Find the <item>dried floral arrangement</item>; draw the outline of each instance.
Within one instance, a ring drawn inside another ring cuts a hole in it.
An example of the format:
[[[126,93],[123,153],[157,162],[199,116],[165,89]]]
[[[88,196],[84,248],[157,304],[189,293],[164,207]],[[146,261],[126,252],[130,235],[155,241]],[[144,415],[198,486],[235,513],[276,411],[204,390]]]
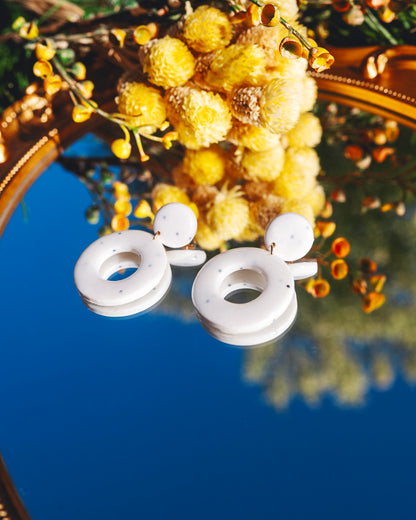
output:
[[[84,180],[95,202],[86,212],[90,223],[104,222],[100,229],[101,234],[139,225],[150,225],[155,212],[167,202],[181,202],[191,206],[198,219],[197,244],[208,251],[224,250],[236,243],[257,241],[262,236],[269,221],[281,212],[294,211],[306,217],[315,228],[315,235],[321,237],[313,253],[320,261],[319,277],[305,284],[305,289],[316,298],[326,296],[331,288],[327,278],[349,280],[352,290],[360,296],[364,311],[370,312],[381,306],[385,298],[381,292],[385,278],[372,260],[364,259],[352,270],[346,261],[350,245],[343,236],[332,240],[336,225],[332,219],[332,201],[343,202],[345,195],[338,179],[328,201],[321,182],[323,174],[315,148],[322,139],[321,119],[313,112],[317,96],[316,82],[307,73],[308,67],[320,73],[330,67],[334,59],[325,47],[325,18],[329,2],[301,4],[301,11],[296,0],[191,2],[173,0],[165,2],[129,2],[124,6],[117,4],[118,12],[93,14],[91,23],[64,23],[61,15],[50,25],[42,25],[63,9],[72,20],[80,20],[86,13],[69,2],[52,2],[49,10],[40,12],[40,18],[29,21],[20,15],[13,23],[15,38],[26,41],[26,48],[36,56],[32,71],[41,82],[41,97],[37,86],[28,86],[26,103],[33,102],[33,110],[41,110],[41,123],[53,117],[54,100],[67,95],[73,102],[72,117],[74,122],[81,124],[97,116],[113,124],[117,135],[111,142],[112,152],[133,175],[126,178],[116,177],[103,162],[91,160],[83,171],[66,159],[61,160]],[[393,22],[397,15],[386,15],[390,2],[375,5],[329,1],[331,12],[343,13],[344,23],[357,26],[357,9],[366,14],[371,28],[385,34],[385,24]],[[110,110],[103,107],[95,96],[96,73],[93,57],[101,53],[117,68],[117,92]],[[393,143],[398,133],[392,122],[384,122],[386,141],[369,155],[352,141],[345,152],[363,172],[373,160],[380,162],[394,155]],[[402,202],[381,204],[369,194],[362,205],[368,208],[396,209],[399,214]],[[313,17],[316,23],[312,31],[300,22],[319,7],[321,14]],[[2,161],[7,159],[7,147],[1,143]],[[405,2],[401,13],[414,14]],[[323,120],[327,126],[332,112],[328,109]],[[380,131],[372,142],[382,139]]]

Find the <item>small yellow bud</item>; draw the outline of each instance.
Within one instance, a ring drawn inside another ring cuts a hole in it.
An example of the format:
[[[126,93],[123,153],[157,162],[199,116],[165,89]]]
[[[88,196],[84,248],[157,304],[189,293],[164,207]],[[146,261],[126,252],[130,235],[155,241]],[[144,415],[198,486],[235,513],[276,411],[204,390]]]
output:
[[[110,34],[114,36],[115,39],[118,43],[120,47],[120,48],[124,47],[124,43],[126,35],[126,33],[124,30],[116,28],[112,28],[114,29],[111,29]]]
[[[131,202],[127,199],[123,198],[121,198],[115,201],[114,208],[115,212],[118,214],[126,216],[130,215],[132,211],[132,206]]]
[[[93,110],[91,107],[82,105],[83,104],[78,104],[73,107],[72,113],[72,117],[73,121],[77,123],[81,123],[87,120],[91,117]]]
[[[77,80],[84,80],[86,76],[86,69],[85,65],[81,62],[77,62],[75,63],[74,63],[71,70]]]
[[[133,215],[137,218],[141,219],[145,218],[149,218],[153,221],[154,217],[154,213],[153,213],[149,204],[146,200],[142,199],[138,204],[135,209]]]
[[[92,96],[93,91],[95,84],[91,81],[87,80],[79,83],[78,86],[85,98],[90,99]]]
[[[45,79],[43,84],[45,92],[50,96],[54,95],[55,94],[61,89],[62,85],[62,79],[60,75],[55,74],[49,76]]]
[[[29,40],[36,38],[38,36],[39,32],[37,25],[33,22],[26,22],[20,27],[19,31],[19,35],[23,38]]]
[[[119,231],[123,231],[129,228],[130,223],[129,222],[128,218],[123,215],[116,214],[112,219],[111,223],[111,227],[114,232]]]
[[[134,41],[139,45],[145,45],[152,37],[152,32],[148,27],[144,25],[140,25],[134,30],[133,37]]]
[[[37,59],[43,61],[47,61],[51,60],[54,56],[56,51],[55,50],[48,42],[46,45],[40,44],[42,43],[37,43],[35,48],[35,52]]]
[[[112,151],[116,157],[120,158],[121,159],[126,159],[130,157],[131,151],[131,146],[130,142],[124,139],[117,139],[112,142],[111,147]]]
[[[279,10],[277,6],[273,4],[267,4],[262,8],[261,15],[261,20],[262,24],[269,27],[273,27],[277,26],[280,22],[280,15]]]
[[[41,60],[34,63],[33,70],[34,75],[43,79],[44,79],[52,74],[53,70],[53,68],[49,61],[45,61]]]

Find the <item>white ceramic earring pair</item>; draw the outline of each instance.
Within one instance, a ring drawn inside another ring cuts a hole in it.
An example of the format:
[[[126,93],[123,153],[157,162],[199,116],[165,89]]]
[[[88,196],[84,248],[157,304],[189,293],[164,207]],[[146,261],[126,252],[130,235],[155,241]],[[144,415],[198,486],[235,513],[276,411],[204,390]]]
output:
[[[232,249],[213,258],[202,267],[195,279],[192,291],[192,299],[200,322],[209,333],[223,342],[241,346],[257,345],[275,339],[284,333],[294,322],[297,311],[297,299],[295,289],[295,280],[314,276],[317,272],[317,261],[307,261],[290,263],[305,256],[312,246],[314,239],[313,229],[305,218],[295,213],[284,213],[275,218],[268,227],[265,233],[265,245],[267,250],[250,247]],[[257,298],[246,303],[232,303],[226,299],[231,294],[245,289],[251,289],[260,293]]]
[[[193,249],[172,249],[167,251],[164,246],[171,248],[180,248],[190,243],[194,238],[197,228],[197,220],[192,210],[183,204],[172,203],[164,206],[157,212],[153,224],[154,234],[138,230],[129,230],[113,233],[96,240],[82,254],[76,264],[74,272],[75,284],[86,306],[95,313],[111,317],[124,317],[142,312],[157,304],[167,292],[171,282],[172,274],[170,265],[187,266],[196,266],[205,262],[206,256],[204,251]],[[111,282],[109,278],[118,271],[135,267],[135,272],[127,278]]]
[[[314,276],[318,270],[316,261],[291,263],[306,255],[313,243],[314,237],[312,228],[305,218],[295,213],[284,213],[275,218],[268,227],[265,234],[265,243],[267,250],[250,247],[232,249],[213,258],[200,270],[194,281],[192,289],[192,300],[200,322],[208,332],[221,341],[232,344],[244,346],[260,344],[275,339],[286,331],[294,321],[297,311],[295,280]],[[158,303],[168,291],[172,277],[170,265],[195,266],[202,264],[206,258],[205,252],[200,250],[173,249],[166,251],[164,247],[179,248],[191,242],[197,230],[197,219],[190,208],[177,202],[163,206],[157,213],[154,220],[154,235],[147,232],[130,230],[111,234],[96,241],[85,250],[75,266],[74,277],[77,288],[84,302],[89,309],[104,316],[117,317],[132,315],[148,309]],[[234,303],[227,300],[230,294],[245,289],[252,289],[260,293],[257,298],[246,303]],[[135,273],[129,277],[118,281],[108,281],[112,274],[125,268],[136,268]]]

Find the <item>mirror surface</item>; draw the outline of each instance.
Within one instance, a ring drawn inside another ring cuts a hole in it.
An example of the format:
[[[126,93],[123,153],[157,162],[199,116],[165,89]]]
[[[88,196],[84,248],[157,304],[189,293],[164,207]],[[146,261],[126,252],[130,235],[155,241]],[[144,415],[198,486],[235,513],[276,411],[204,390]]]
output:
[[[371,315],[364,315],[356,296],[340,284],[325,299],[315,300],[302,289],[298,290],[299,309],[297,320],[287,335],[270,345],[249,349],[226,346],[206,333],[195,316],[190,296],[193,279],[197,271],[174,270],[171,291],[162,304],[145,314],[127,319],[107,319],[91,313],[83,304],[73,283],[73,268],[82,251],[97,238],[97,226],[88,226],[82,213],[91,203],[89,193],[78,179],[56,162],[36,181],[13,216],[0,241],[0,263],[2,271],[1,356],[2,427],[0,431],[0,448],[13,480],[33,520],[144,518],[218,519],[278,517],[296,519],[390,518],[414,519],[416,405],[416,347],[415,206],[408,208],[404,218],[391,213],[368,212],[365,216],[351,213],[348,205],[338,206],[336,218],[339,233],[348,237],[358,258],[373,256],[387,275],[386,304]],[[108,147],[89,134],[65,152],[67,156],[108,156]]]

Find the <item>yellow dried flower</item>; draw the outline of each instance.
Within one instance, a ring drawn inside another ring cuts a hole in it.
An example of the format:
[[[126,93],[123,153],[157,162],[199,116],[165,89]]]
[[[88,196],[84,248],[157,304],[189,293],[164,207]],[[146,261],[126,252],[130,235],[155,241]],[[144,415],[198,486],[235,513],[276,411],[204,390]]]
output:
[[[226,14],[216,8],[206,5],[202,5],[192,13],[186,16],[183,33],[184,38],[189,46],[197,52],[206,53],[214,51],[227,46],[230,42],[232,35],[232,26]]]
[[[174,202],[178,202],[189,206],[190,200],[186,193],[179,188],[175,186],[162,183],[158,183],[154,188],[152,192],[153,212],[155,213],[163,206],[169,203]]]
[[[220,181],[223,177],[225,172],[225,154],[222,148],[218,145],[212,145],[208,148],[204,148],[196,150],[187,149],[183,162],[183,171],[191,177],[197,185],[213,185]]]
[[[282,208],[282,212],[292,212],[297,213],[303,216],[308,220],[312,227],[315,225],[315,221],[312,206],[303,200],[301,199],[295,198],[290,200],[286,200],[283,204]]]
[[[251,44],[247,45],[237,44],[233,44],[216,52],[207,72],[204,79],[209,84],[225,92],[231,92],[234,88],[242,86],[252,86],[263,85],[267,80],[266,65],[266,58],[264,50],[257,45]]]
[[[249,206],[247,200],[242,198],[240,189],[237,187],[227,191],[225,186],[218,195],[214,203],[206,215],[207,223],[211,228],[214,233],[224,240],[229,240],[235,238],[241,234],[249,223]]]
[[[146,125],[159,127],[166,119],[166,111],[163,99],[158,90],[143,83],[131,82],[124,84],[121,92],[118,98],[118,111],[122,114],[128,117],[130,124],[137,126],[142,126]]]
[[[313,190],[316,184],[315,174],[315,167],[311,164],[305,164],[308,154],[299,154],[299,161],[296,155],[296,151],[301,150],[315,151],[311,149],[304,149],[290,148],[286,151],[285,160],[282,172],[277,178],[274,184],[274,193],[288,200],[293,199],[301,199]]]
[[[266,192],[263,196],[256,201],[250,204],[251,213],[256,222],[262,230],[265,230],[267,226],[282,210],[284,199],[275,195]]]
[[[267,69],[275,67],[276,61],[280,59],[278,48],[278,42],[287,34],[287,30],[280,24],[275,27],[266,27],[262,25],[251,27],[241,33],[236,42],[238,44],[248,45],[253,44],[259,46],[263,49],[265,57],[265,64]]]
[[[316,81],[311,77],[305,76],[302,83],[301,107],[301,112],[304,112],[312,110],[316,102],[317,98],[317,94],[318,90]]]
[[[269,150],[261,152],[255,152],[250,150],[246,150],[243,155],[241,164],[244,170],[243,175],[244,178],[250,180],[273,181],[278,177],[283,167],[285,159],[285,152],[280,144]]]
[[[192,149],[197,149],[203,147],[207,147],[214,143],[224,140],[231,127],[231,114],[227,104],[220,95],[210,92],[186,87],[182,89],[172,89],[167,96],[168,117],[178,134],[178,140],[186,147]]]
[[[260,107],[260,121],[262,126],[274,133],[281,133],[289,131],[295,125],[299,118],[300,114],[300,108],[301,92],[296,81],[287,80],[273,79],[266,86],[263,90],[259,101]]]
[[[302,113],[299,119],[295,126],[287,133],[287,137],[289,146],[296,147],[314,147],[320,142],[322,135],[322,129],[319,118],[309,112]]]
[[[214,233],[210,226],[201,218],[198,221],[198,227],[196,235],[195,240],[199,246],[203,249],[208,250],[216,250],[220,248],[223,244],[224,240]]]
[[[277,134],[269,132],[267,129],[248,124],[237,122],[236,121],[226,139],[234,144],[242,146],[256,152],[260,152],[268,150],[275,147],[280,146],[280,136]]]
[[[326,198],[325,193],[323,187],[318,183],[313,189],[313,190],[306,194],[303,200],[307,203],[311,205],[313,212],[314,216],[316,217],[321,214],[325,206]]]
[[[295,19],[298,13],[298,5],[296,0],[267,0],[267,3],[273,4],[277,6],[280,12],[280,14],[284,19],[289,20]]]
[[[304,176],[309,176],[315,178],[318,174],[320,170],[320,163],[318,154],[313,148],[305,147],[290,147],[286,150],[284,170],[303,172]]]
[[[153,40],[145,46],[146,50],[143,54],[143,70],[148,76],[150,82],[165,89],[183,85],[193,76],[195,68],[195,60],[185,43],[178,39],[165,36],[164,38]]]

